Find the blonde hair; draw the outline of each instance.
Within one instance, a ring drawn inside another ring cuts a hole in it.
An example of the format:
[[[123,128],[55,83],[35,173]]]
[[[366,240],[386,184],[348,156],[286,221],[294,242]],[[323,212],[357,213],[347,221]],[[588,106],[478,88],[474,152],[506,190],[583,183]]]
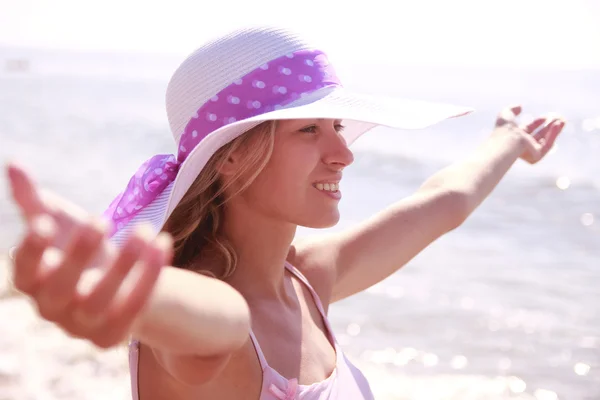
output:
[[[218,150],[209,160],[165,223],[163,230],[171,234],[174,241],[174,249],[173,266],[193,270],[220,279],[224,279],[232,275],[237,265],[237,258],[235,250],[231,244],[221,233],[221,223],[223,219],[224,204],[250,186],[267,164],[272,154],[276,121],[266,121],[241,135]],[[232,177],[225,180],[221,177],[219,171],[224,162],[236,151],[242,154],[241,166]],[[206,263],[202,263],[203,268],[199,268],[197,261],[201,255],[212,259],[216,258],[219,262],[205,270]],[[226,190],[237,182],[238,186],[234,193],[226,194]]]

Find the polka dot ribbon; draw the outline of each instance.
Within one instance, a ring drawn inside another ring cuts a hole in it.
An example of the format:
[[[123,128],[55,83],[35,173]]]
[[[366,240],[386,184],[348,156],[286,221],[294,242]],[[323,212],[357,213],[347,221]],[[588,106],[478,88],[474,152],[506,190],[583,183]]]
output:
[[[104,217],[113,223],[112,235],[122,228],[143,208],[150,204],[176,177],[180,167],[192,150],[210,133],[228,124],[279,109],[292,102],[315,91],[325,87],[341,86],[333,68],[323,52],[316,50],[303,50],[282,56],[262,65],[234,82],[215,95],[198,109],[186,126],[180,138],[177,155],[155,155],[143,163],[130,180],[125,190],[114,199],[104,213]]]

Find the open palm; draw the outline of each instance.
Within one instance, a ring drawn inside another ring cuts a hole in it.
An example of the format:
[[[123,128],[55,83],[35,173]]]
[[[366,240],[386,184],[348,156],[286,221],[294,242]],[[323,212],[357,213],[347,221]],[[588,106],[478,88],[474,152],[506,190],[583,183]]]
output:
[[[496,121],[496,125],[495,134],[511,134],[518,135],[523,141],[525,148],[520,158],[531,164],[535,164],[544,158],[548,153],[565,126],[565,121],[561,118],[556,118],[540,117],[535,119],[530,123],[524,126],[518,126],[514,119],[522,113],[522,106],[515,106],[503,110],[499,115]]]
[[[131,236],[119,251],[112,246],[107,237],[108,228],[104,222],[71,203],[50,192],[42,192],[22,167],[12,164],[6,168],[13,198],[21,213],[27,228],[24,236],[11,255],[14,262],[14,284],[16,288],[33,299],[42,317],[57,324],[71,335],[88,339],[100,347],[109,347],[120,343],[127,335],[131,326],[147,301],[163,266],[170,262],[172,254],[172,244],[169,236],[163,233],[157,237],[139,232]],[[99,267],[91,269],[92,264]]]

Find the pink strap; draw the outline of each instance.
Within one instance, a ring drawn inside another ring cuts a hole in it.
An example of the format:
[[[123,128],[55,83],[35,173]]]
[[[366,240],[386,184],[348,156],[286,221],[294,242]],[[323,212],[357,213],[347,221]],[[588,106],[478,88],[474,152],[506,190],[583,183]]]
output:
[[[333,342],[335,342],[335,338],[333,332],[319,296],[310,284],[307,278],[295,267],[287,262],[286,261],[285,267],[298,279],[306,286],[311,294],[320,313],[323,319],[325,325],[328,331],[330,337]]]
[[[129,358],[130,376],[131,382],[132,400],[139,400],[138,387],[138,376],[139,354],[139,342],[131,338],[129,345]]]
[[[251,329],[250,332],[250,336],[259,359],[260,364],[263,371],[268,365],[266,359],[258,342],[258,341]]]
[[[335,342],[335,339],[333,335],[333,332],[324,311],[322,304],[318,295],[314,290],[310,284],[307,279],[300,271],[290,264],[286,262],[285,267],[299,280],[306,286],[311,294],[320,313],[323,319],[329,335],[332,341]],[[250,332],[250,336],[259,359],[261,367],[264,370],[268,365],[268,364],[257,339],[251,329]]]
[[[273,384],[270,384],[269,391],[280,400],[293,400],[295,399],[298,387],[298,380],[294,378],[289,380],[287,387],[285,392]]]

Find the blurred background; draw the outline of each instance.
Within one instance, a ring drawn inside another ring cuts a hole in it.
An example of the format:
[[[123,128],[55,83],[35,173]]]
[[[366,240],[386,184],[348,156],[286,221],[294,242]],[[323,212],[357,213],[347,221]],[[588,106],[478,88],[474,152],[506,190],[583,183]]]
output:
[[[34,173],[38,182],[96,213],[101,213],[142,162],[154,154],[175,151],[164,111],[164,92],[170,75],[186,55],[208,39],[242,25],[268,23],[291,27],[322,43],[346,86],[372,93],[450,102],[477,108],[473,115],[443,123],[427,131],[407,132],[378,129],[355,144],[356,162],[346,173],[339,230],[361,220],[415,190],[431,173],[470,153],[490,132],[496,113],[507,104],[522,103],[526,120],[547,112],[561,113],[569,122],[552,153],[535,167],[518,162],[490,197],[463,226],[437,241],[398,273],[365,292],[334,305],[329,313],[340,342],[370,379],[377,399],[429,400],[472,399],[600,400],[600,51],[600,4],[597,0],[369,1],[352,3],[335,0],[226,2],[110,0],[100,1],[52,0],[0,0],[0,159],[17,159]],[[125,399],[130,395],[125,349],[99,352],[84,342],[70,338],[36,317],[28,303],[5,285],[6,261],[0,267],[0,399]],[[23,228],[0,175],[0,251],[4,254],[17,240]],[[300,236],[315,233],[302,228]]]

